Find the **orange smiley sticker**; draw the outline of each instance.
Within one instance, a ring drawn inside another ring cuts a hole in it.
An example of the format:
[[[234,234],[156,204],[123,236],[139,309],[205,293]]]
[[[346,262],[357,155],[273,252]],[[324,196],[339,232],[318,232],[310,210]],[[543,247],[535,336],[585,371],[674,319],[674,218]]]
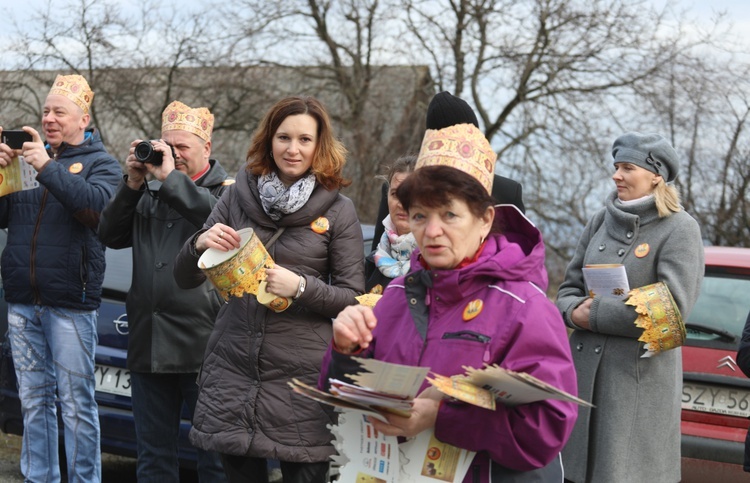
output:
[[[636,257],[641,258],[645,257],[649,253],[650,249],[650,246],[646,243],[644,243],[637,246],[634,252]]]
[[[319,217],[311,223],[311,228],[315,233],[322,234],[328,231],[329,227],[329,221],[324,217]]]
[[[479,299],[476,299],[468,303],[463,312],[463,316],[462,317],[465,322],[467,322],[471,320],[480,314],[483,308],[483,301]]]
[[[76,162],[69,167],[69,172],[73,174],[77,174],[81,172],[83,168],[83,166],[80,162]]]

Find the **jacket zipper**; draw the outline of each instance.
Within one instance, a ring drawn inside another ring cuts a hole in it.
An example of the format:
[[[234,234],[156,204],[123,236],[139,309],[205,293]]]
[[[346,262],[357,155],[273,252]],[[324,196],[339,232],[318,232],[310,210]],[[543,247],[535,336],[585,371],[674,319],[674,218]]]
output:
[[[462,331],[445,333],[442,337],[443,340],[457,339],[481,343],[485,345],[485,348],[483,356],[483,362],[488,362],[490,357],[490,345],[491,337],[474,331],[464,330]]]
[[[49,192],[45,187],[44,190],[34,230],[31,242],[30,263],[30,281],[35,302],[38,305],[42,303],[42,300],[36,280],[36,275],[35,271],[36,265],[36,250],[38,233],[41,225],[41,221],[47,198]]]
[[[87,264],[87,249],[84,239],[84,244],[82,247],[81,262],[80,273],[82,285],[82,294],[81,303],[85,303],[86,299],[86,289],[88,277]]]

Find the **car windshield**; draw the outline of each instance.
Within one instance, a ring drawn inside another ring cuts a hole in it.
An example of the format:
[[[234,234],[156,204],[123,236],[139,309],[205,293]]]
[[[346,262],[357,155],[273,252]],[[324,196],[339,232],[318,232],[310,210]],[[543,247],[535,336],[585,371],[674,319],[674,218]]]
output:
[[[702,283],[700,295],[686,322],[688,339],[712,341],[712,340],[736,343],[740,340],[744,326],[750,311],[750,279],[723,275],[714,275],[707,273]]]

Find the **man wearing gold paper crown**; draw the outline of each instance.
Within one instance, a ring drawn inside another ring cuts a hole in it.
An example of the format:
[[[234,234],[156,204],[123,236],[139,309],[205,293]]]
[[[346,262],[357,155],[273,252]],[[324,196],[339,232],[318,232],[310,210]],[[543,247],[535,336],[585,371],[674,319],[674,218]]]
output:
[[[78,75],[58,75],[44,103],[41,134],[29,126],[22,128],[33,137],[19,152],[12,152],[6,144],[0,144],[0,166],[7,166],[20,151],[24,161],[34,167],[40,187],[10,194],[0,198],[0,227],[8,228],[8,241],[1,260],[3,285],[8,306],[8,326],[24,421],[21,468],[26,481],[60,481],[56,395],[60,402],[64,426],[68,481],[98,482],[101,478],[100,435],[97,406],[95,400],[94,356],[97,340],[96,324],[105,264],[104,247],[96,236],[101,211],[114,193],[120,174],[119,163],[105,150],[97,129],[87,129],[90,118],[89,111],[94,94],[85,79]]]
[[[211,159],[211,139],[214,117],[206,108],[192,108],[175,100],[162,113],[162,139],[147,141],[136,140],[131,145],[126,164],[127,171],[114,197],[102,214],[99,236],[107,246],[114,248],[133,247],[133,280],[126,304],[129,326],[127,367],[131,372],[132,400],[138,447],[137,477],[139,482],[178,482],[178,438],[181,409],[184,401],[192,417],[198,395],[197,376],[206,344],[222,301],[210,281],[190,290],[179,289],[173,276],[173,261],[185,240],[201,227],[224,190],[234,182],[216,159]],[[218,455],[198,449],[198,471],[201,482],[226,481]],[[155,179],[146,182],[149,174]]]

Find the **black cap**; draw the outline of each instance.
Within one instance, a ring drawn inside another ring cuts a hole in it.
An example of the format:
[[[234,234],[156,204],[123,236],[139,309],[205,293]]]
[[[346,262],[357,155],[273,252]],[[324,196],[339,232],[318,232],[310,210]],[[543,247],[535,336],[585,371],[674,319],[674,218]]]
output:
[[[427,110],[426,129],[441,129],[458,124],[464,124],[469,123],[479,128],[478,120],[473,110],[466,101],[447,92],[443,91],[435,95],[428,106]]]

